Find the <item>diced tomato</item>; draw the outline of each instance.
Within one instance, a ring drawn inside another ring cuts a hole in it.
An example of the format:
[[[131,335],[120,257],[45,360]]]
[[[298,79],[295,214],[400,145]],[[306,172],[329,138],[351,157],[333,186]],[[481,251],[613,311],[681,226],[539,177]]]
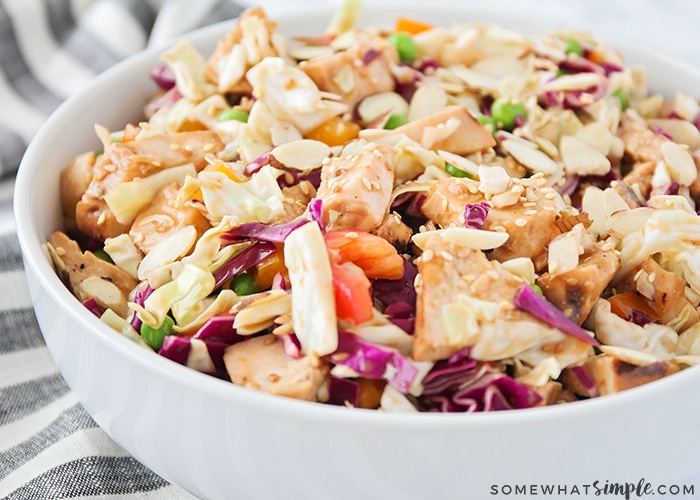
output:
[[[370,290],[370,283],[361,268],[350,262],[338,263],[331,259],[331,266],[337,317],[352,324],[356,325],[370,320],[373,316],[373,303]]]
[[[402,278],[404,269],[404,260],[390,243],[381,237],[362,231],[331,231],[326,233],[324,237],[329,250],[337,252],[340,262],[351,262],[360,267],[368,278],[380,278],[394,280]]]
[[[648,316],[654,321],[658,320],[659,316],[647,299],[633,292],[626,292],[614,295],[607,299],[611,305],[611,312],[627,320],[632,316],[633,311],[637,310],[642,312]]]
[[[408,18],[404,17],[398,17],[396,22],[394,32],[400,32],[407,33],[413,35],[426,31],[433,28],[433,25],[413,19]]]

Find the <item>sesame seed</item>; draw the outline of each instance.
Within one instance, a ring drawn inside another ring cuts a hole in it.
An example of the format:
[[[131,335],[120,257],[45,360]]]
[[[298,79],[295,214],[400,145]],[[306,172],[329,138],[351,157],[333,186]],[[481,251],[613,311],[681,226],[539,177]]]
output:
[[[210,144],[206,144],[203,148],[204,153],[205,152],[209,152],[213,150],[215,146],[213,145],[215,144],[208,143]]]
[[[448,252],[444,250],[443,249],[440,253],[441,257],[445,260],[449,262],[453,262],[454,260],[454,256]]]
[[[193,150],[193,146],[189,144],[186,144],[183,149],[187,152],[190,152],[190,154]]]
[[[506,228],[503,226],[501,225],[491,226],[491,230],[498,232],[506,232]]]
[[[531,209],[524,211],[524,213],[523,214],[527,216],[532,216],[537,214],[537,211],[532,209]]]
[[[55,251],[57,255],[62,256],[66,255],[67,252],[66,251],[63,247],[55,247]]]
[[[552,206],[546,206],[545,205],[544,210],[552,212],[556,211],[556,208]]]
[[[473,275],[463,275],[462,274],[461,279],[467,283],[471,283],[476,280],[476,277]]]
[[[479,191],[477,186],[472,184],[468,185],[468,191],[472,194],[477,194]]]
[[[536,179],[542,178],[544,177],[544,173],[542,172],[537,172],[531,176],[531,178]]]
[[[641,275],[644,271],[641,269],[634,274],[633,281],[637,281]]]
[[[486,273],[487,275],[487,276],[494,280],[496,280],[500,278],[500,276],[498,272],[494,270],[490,270]]]
[[[449,204],[447,199],[443,199],[441,204],[443,211],[447,211]]]
[[[533,207],[537,205],[535,202],[527,201],[523,203],[523,207]]]
[[[112,164],[105,164],[103,167],[106,171],[111,172],[115,172],[116,170],[116,166]]]
[[[381,189],[381,185],[376,181],[371,181],[371,185],[373,190],[376,191],[380,191]]]
[[[101,212],[96,222],[98,226],[99,225],[103,225],[106,221],[106,214],[105,212]]]
[[[652,272],[648,277],[648,281],[649,283],[653,283],[656,277],[656,273],[654,272]]]
[[[362,179],[362,183],[365,188],[369,191],[371,191],[372,190],[372,186],[370,181],[368,178],[364,177]]]
[[[556,198],[557,196],[557,194],[553,192],[549,192],[551,193],[546,193],[544,196],[545,199],[552,200]]]
[[[171,143],[169,147],[170,149],[174,151],[178,151],[180,149],[180,145],[176,143]]]
[[[428,249],[423,252],[422,257],[423,262],[429,262],[434,257],[434,253],[432,250]]]
[[[280,380],[280,376],[276,374],[273,373],[268,376],[268,381],[271,383],[275,383],[279,381]]]
[[[518,227],[524,227],[528,223],[527,219],[523,218],[519,218],[515,220],[515,225]]]
[[[360,236],[359,235],[358,233],[354,231],[350,231],[345,234],[345,237],[349,239],[356,239]]]

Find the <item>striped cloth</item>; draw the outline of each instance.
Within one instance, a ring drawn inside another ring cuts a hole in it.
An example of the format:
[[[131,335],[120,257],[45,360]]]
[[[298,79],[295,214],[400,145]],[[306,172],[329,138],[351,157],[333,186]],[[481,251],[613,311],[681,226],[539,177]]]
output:
[[[148,46],[163,44],[173,36],[203,25],[235,17],[242,9],[228,0],[164,0],[160,1],[116,0],[0,0],[0,281],[3,289],[13,292],[0,294],[0,498],[29,499],[112,497],[179,499],[194,498],[190,494],[164,480],[131,457],[105,434],[85,411],[62,379],[46,348],[31,307],[12,215],[13,178],[25,148],[39,127],[62,100],[81,89],[99,73],[124,58]]]

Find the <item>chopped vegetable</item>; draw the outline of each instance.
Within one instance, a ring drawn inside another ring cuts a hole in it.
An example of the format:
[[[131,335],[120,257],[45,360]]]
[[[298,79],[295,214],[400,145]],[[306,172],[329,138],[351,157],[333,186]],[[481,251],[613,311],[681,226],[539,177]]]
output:
[[[414,35],[432,29],[434,26],[428,23],[404,17],[398,17],[395,24],[394,29],[395,32],[408,33],[406,34]]]
[[[396,32],[390,35],[386,40],[396,48],[401,61],[406,63],[411,62],[415,59],[417,52],[417,44],[411,35],[407,33]]]
[[[464,177],[472,179],[475,177],[471,173],[459,168],[454,165],[450,163],[445,163],[445,172],[454,177]]]
[[[255,279],[251,274],[244,272],[234,277],[231,283],[231,288],[236,294],[240,296],[251,295],[257,292],[258,290]]]
[[[231,108],[222,112],[218,117],[218,121],[221,122],[232,120],[236,120],[240,122],[247,123],[249,117],[249,113],[240,109],[235,108]]]
[[[491,116],[498,127],[510,131],[516,126],[516,121],[517,117],[527,118],[527,110],[523,103],[509,98],[500,98],[495,100],[491,106]]]
[[[174,322],[172,318],[166,316],[160,327],[154,328],[146,324],[142,324],[140,330],[141,337],[151,348],[157,351],[161,348],[165,337],[173,332]]]
[[[392,130],[404,125],[408,123],[408,118],[402,114],[397,114],[395,113],[390,115],[385,124],[384,128],[388,130]]]

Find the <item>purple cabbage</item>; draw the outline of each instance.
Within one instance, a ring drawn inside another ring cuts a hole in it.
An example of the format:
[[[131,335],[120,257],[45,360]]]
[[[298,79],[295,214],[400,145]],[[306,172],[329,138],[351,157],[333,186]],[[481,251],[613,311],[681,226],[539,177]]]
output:
[[[183,96],[176,87],[174,87],[156,96],[147,103],[145,109],[146,115],[150,117],[162,108],[170,108]]]
[[[322,200],[318,198],[314,198],[309,201],[307,208],[308,208],[308,212],[312,220],[316,222],[319,226],[319,227],[323,232],[325,228],[322,219]]]
[[[246,337],[237,334],[233,326],[235,315],[219,315],[211,318],[193,335],[193,338],[205,341],[222,343],[231,345],[246,339]]]
[[[224,283],[257,264],[277,251],[276,247],[273,243],[265,241],[259,241],[233,258],[214,273],[215,283],[215,289],[220,288]]]
[[[390,304],[383,312],[389,321],[405,331],[407,333],[411,335],[414,333],[415,327],[415,305],[411,305],[401,301],[397,301]]]
[[[538,293],[528,284],[523,284],[517,292],[515,299],[514,304],[517,309],[527,312],[542,321],[586,343],[597,346],[600,345],[598,341],[576,323],[569,318],[561,311],[544,297]]]
[[[633,310],[628,319],[628,321],[632,322],[640,326],[643,326],[650,323],[653,323],[653,319],[641,310],[637,310]]]
[[[144,283],[137,287],[135,292],[133,302],[142,307],[145,307],[145,302],[148,297],[155,291],[148,283]],[[134,329],[138,332],[140,332],[142,322],[134,311],[130,320],[130,323]]]
[[[547,107],[561,107],[565,109],[579,109],[587,106],[594,102],[604,98],[606,94],[608,85],[608,80],[604,76],[600,76],[600,84],[587,89],[584,91],[547,91],[542,95],[544,103]]]
[[[244,170],[244,174],[250,177],[257,172],[265,165],[269,162],[270,150],[263,154],[246,165]]]
[[[671,134],[665,131],[658,126],[656,126],[656,125],[649,128],[657,135],[663,136],[664,137],[670,140],[674,140]]]
[[[556,186],[558,193],[562,196],[570,196],[575,193],[579,185],[579,176],[575,174],[565,176],[563,184]]]
[[[282,343],[284,353],[288,356],[298,360],[301,356],[301,346],[300,342],[297,337],[294,333],[290,333],[278,337]]]
[[[331,363],[348,367],[362,376],[371,379],[382,379],[404,394],[408,393],[412,384],[418,375],[418,370],[406,357],[399,352],[388,347],[376,345],[366,341],[355,335],[341,330],[338,334],[338,347],[335,352],[326,357]]]
[[[587,371],[581,366],[573,366],[568,368],[569,373],[574,376],[580,385],[584,390],[587,396],[591,397],[595,397],[599,396],[599,390],[597,385],[591,378]]]
[[[482,229],[490,207],[488,203],[484,202],[480,202],[475,204],[466,204],[464,212],[465,224],[465,228]]]
[[[190,368],[201,370],[201,366],[190,359],[193,343],[201,342],[205,345],[208,354],[215,369],[215,373],[221,373],[225,372],[225,365],[223,361],[224,352],[228,345],[224,343],[207,341],[199,339],[193,339],[186,337],[180,337],[173,335],[169,335],[164,338],[163,345],[157,354]]]
[[[149,76],[162,90],[167,91],[174,87],[176,83],[176,79],[175,75],[171,69],[168,65],[160,65],[152,67],[149,71]]]
[[[415,309],[416,299],[416,293],[414,283],[416,277],[418,273],[417,267],[410,260],[404,259],[404,273],[401,279],[397,280],[379,279],[372,280],[372,287],[371,289],[374,300],[379,302],[386,308],[397,302],[401,302],[406,304]]]
[[[530,408],[540,403],[543,399],[535,390],[492,368],[488,364],[469,358],[469,348],[456,353],[446,360],[438,361],[422,381],[423,390],[418,402],[429,411],[438,412],[480,412]]]
[[[391,209],[399,212],[402,216],[419,217],[424,217],[421,211],[421,208],[423,203],[427,197],[424,193],[416,192],[406,192],[396,197],[391,205]]]
[[[362,61],[364,65],[368,65],[375,59],[379,56],[381,55],[381,51],[375,48],[371,48],[365,52],[362,57]]]
[[[96,300],[91,297],[82,302],[83,306],[85,307],[92,313],[99,318],[101,317],[104,311],[102,307],[100,307]]]
[[[355,380],[336,377],[332,376],[330,381],[329,392],[329,399],[327,403],[332,405],[341,406],[349,405],[353,407],[359,407],[360,391],[360,384]]]
[[[245,223],[228,231],[220,236],[220,240],[223,244],[227,244],[249,240],[253,240],[277,243],[282,243],[291,232],[309,222],[307,218],[300,216],[289,222],[277,224],[265,224],[258,222]]]

